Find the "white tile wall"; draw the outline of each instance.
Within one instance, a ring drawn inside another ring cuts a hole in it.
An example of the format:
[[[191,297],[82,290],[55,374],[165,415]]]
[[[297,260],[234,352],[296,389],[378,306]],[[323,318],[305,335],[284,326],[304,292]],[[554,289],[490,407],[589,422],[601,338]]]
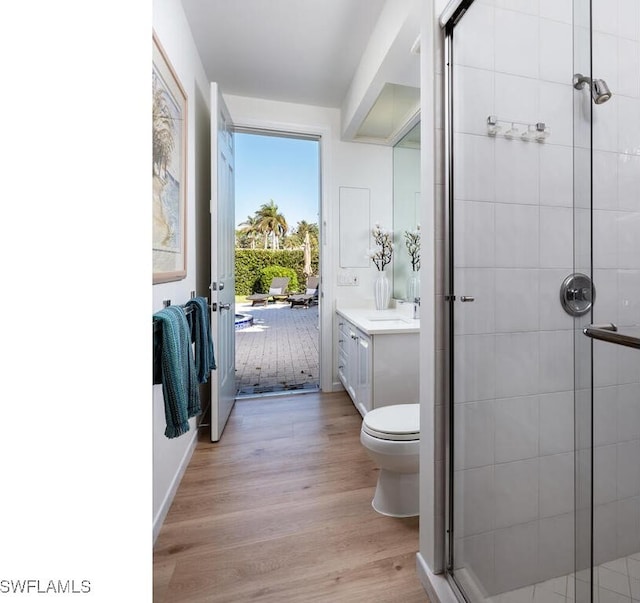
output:
[[[541,120],[548,124],[551,131],[551,135],[548,140],[549,144],[557,144],[571,147],[573,143],[573,117],[572,113],[574,88],[570,85],[566,84],[560,84],[542,81],[540,84],[540,112]]]
[[[572,208],[573,204],[573,153],[571,147],[549,144],[539,145],[540,161],[539,187],[540,195],[540,204],[547,206],[559,206]]]
[[[495,113],[501,120],[536,123],[540,121],[539,104],[539,85],[536,79],[509,74],[496,72],[494,75],[484,70],[487,78],[495,79],[495,100],[492,104],[493,110],[487,111],[487,115]]]
[[[640,40],[640,4],[635,0],[618,0],[618,13],[619,17],[618,28],[618,34],[621,38],[625,38],[635,40]]]
[[[614,210],[618,209],[619,167],[619,156],[617,153],[601,151],[597,150],[593,152],[593,165],[594,173],[599,176],[593,179],[593,198],[594,208],[601,210]]]
[[[495,202],[500,203],[535,205],[539,205],[539,183],[538,172],[539,154],[538,145],[524,142],[497,138],[495,142]],[[534,117],[528,121],[534,121]]]
[[[495,531],[495,573],[494,582],[496,592],[503,592],[536,582],[538,577],[538,561],[539,545],[538,522],[531,522],[526,524],[517,525],[504,529]]]
[[[540,330],[565,330],[573,328],[573,318],[566,313],[559,304],[549,303],[559,294],[559,285],[567,275],[567,271],[565,267],[564,269],[547,269],[539,270],[539,295],[538,300],[539,312],[539,326]]]
[[[618,412],[617,408],[618,404],[617,385],[607,387],[597,388],[594,389],[593,408],[594,415],[593,420],[595,446],[600,446],[617,443],[618,439]]]
[[[624,61],[619,61],[619,75],[617,89],[618,94],[637,98],[640,97],[640,44],[638,41],[619,38],[617,41],[618,45],[618,57],[624,57]]]
[[[534,78],[539,78],[538,39],[539,19],[533,16],[509,10],[495,9],[495,52],[494,63],[496,71]]]
[[[540,409],[539,415],[540,419],[539,432],[540,439],[539,452],[541,456],[550,455],[572,451],[574,447],[574,407],[573,392],[568,391],[539,395]]]
[[[620,270],[618,273],[618,321],[621,326],[630,326],[640,324],[640,270]]]
[[[539,264],[540,268],[564,268],[570,274],[569,270],[573,264],[573,209],[563,207],[540,207],[540,222],[539,231],[540,237]]]
[[[457,452],[455,460],[455,469],[469,469],[494,464],[494,400],[478,402],[456,405],[454,411],[454,420],[457,426],[455,444]]]
[[[466,304],[461,312],[457,312],[454,317],[455,323],[455,332],[459,334],[469,334],[492,333],[496,330],[495,320],[496,314],[499,310],[496,306],[496,295],[500,295],[495,282],[495,270],[491,268],[467,268],[457,270],[455,276],[455,290],[459,291],[461,295],[465,295],[465,291],[476,296],[476,302]]]
[[[573,20],[573,14],[572,0],[539,0],[539,14],[541,18],[553,20],[571,24]]]
[[[494,175],[495,163],[495,148],[494,141],[485,136],[474,136],[456,133],[454,143],[456,150],[455,170],[454,175],[455,180],[454,185],[456,199],[478,201],[493,201],[495,197],[495,179]]]
[[[456,265],[462,267],[495,268],[495,206],[491,203],[480,203],[460,201],[455,201],[454,210],[456,217],[456,232],[454,252]]]
[[[622,499],[640,495],[640,463],[637,462],[640,457],[640,440],[631,440],[617,445],[617,498]]]
[[[633,154],[637,155],[640,151],[640,137],[638,134],[640,131],[640,99],[619,96],[616,103],[607,103],[598,108],[602,108],[610,105],[618,108],[617,117],[619,121],[618,146],[617,150],[622,153]]]
[[[456,64],[474,67],[492,71],[494,67],[494,8],[479,3],[471,10],[467,11],[464,20],[460,22],[454,42],[454,49]]]
[[[618,208],[622,211],[634,212],[636,213],[640,212],[640,156],[624,154],[619,154],[617,157],[617,189],[614,188],[616,198],[618,202]],[[608,187],[607,191],[602,191],[598,198],[606,197],[611,194],[612,190]]]
[[[503,268],[537,268],[539,263],[539,206],[534,206],[503,204],[495,204],[495,266]]]
[[[561,454],[541,457],[539,461],[539,477],[540,517],[552,517],[564,514],[573,513],[574,505],[574,495],[573,478],[574,466],[573,451]]]
[[[495,335],[462,335],[454,337],[454,362],[455,366],[454,377],[455,403],[492,399],[496,397],[495,373],[496,369]]]
[[[537,580],[546,580],[550,576],[556,577],[568,574],[574,570],[573,560],[574,556],[573,551],[575,539],[574,534],[574,516],[571,512],[541,519],[539,523],[539,551]],[[549,596],[545,592],[545,596],[533,600],[549,601]]]
[[[540,67],[540,79],[548,81],[566,84],[568,78],[572,75],[573,63],[572,59],[573,49],[573,29],[570,24],[544,19],[540,19],[539,39],[538,43]]]
[[[538,425],[539,405],[537,396],[499,399],[494,402],[494,432],[495,454],[494,458],[496,463],[505,463],[518,460],[530,459],[538,456]],[[535,478],[531,481],[535,483]]]
[[[466,67],[461,65],[454,75],[454,86],[456,90],[453,112],[454,118],[454,131],[464,133],[482,135],[486,135],[486,118],[491,114],[494,103],[494,72],[472,67]],[[464,100],[474,97],[478,102],[469,103]]]
[[[495,270],[495,294],[494,298],[495,314],[495,332],[502,333],[529,331],[537,331],[540,317],[539,299],[540,293],[540,282],[539,269],[513,269],[503,268]],[[518,298],[518,303],[514,305],[514,296]]]

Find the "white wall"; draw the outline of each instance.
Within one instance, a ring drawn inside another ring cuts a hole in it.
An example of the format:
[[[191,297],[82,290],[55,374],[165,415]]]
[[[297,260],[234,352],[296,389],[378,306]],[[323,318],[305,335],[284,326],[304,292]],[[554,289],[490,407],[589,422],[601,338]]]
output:
[[[419,28],[414,25],[419,7],[419,0],[387,0],[383,8],[342,104],[341,121],[342,135],[348,139],[354,137],[361,123],[371,108],[386,82],[411,86],[415,85],[410,57],[406,54],[415,40],[416,32]],[[400,59],[391,56],[400,53]]]
[[[437,15],[442,8],[431,0],[424,0],[421,9],[421,194],[422,202],[420,222],[423,235],[421,265],[420,393],[421,413],[420,482],[420,532],[418,562],[419,577],[433,599],[443,599],[449,591],[444,578],[441,582],[432,574],[442,572],[444,527],[444,515],[442,483],[444,470],[441,421],[444,404],[442,394],[442,333],[443,329],[441,276],[437,262],[441,261],[442,231],[440,227],[442,200],[442,183],[437,167],[442,155],[442,148],[435,143],[442,118],[438,95],[441,90],[442,73],[439,60],[440,29],[437,24]]]
[[[196,284],[208,281],[197,274],[199,268],[208,264],[203,254],[202,231],[196,230],[196,222],[197,206],[206,206],[207,210],[203,215],[208,215],[209,172],[202,167],[201,156],[196,154],[196,148],[201,149],[203,136],[209,128],[208,104],[209,86],[180,3],[173,0],[153,0],[153,27],[177,74],[186,92],[188,99],[187,216],[187,277],[183,280],[153,286],[152,312],[161,309],[163,300],[170,299],[173,304],[183,304],[189,299],[191,290],[197,291],[198,295],[207,295],[207,290]],[[196,439],[195,419],[190,419],[190,432],[174,439],[164,437],[165,426],[164,405],[161,385],[154,385],[153,390],[152,410],[153,418],[153,516],[154,538],[158,533],[182,474],[190,458]]]

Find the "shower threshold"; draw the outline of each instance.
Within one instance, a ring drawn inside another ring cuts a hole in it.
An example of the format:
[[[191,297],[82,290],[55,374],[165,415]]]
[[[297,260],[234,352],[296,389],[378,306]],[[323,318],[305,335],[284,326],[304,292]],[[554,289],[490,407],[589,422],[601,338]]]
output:
[[[640,551],[602,564],[594,568],[594,592],[593,603],[640,603]],[[589,571],[578,572],[577,581],[573,573],[485,598],[473,599],[485,603],[570,603],[576,601],[589,601]],[[468,582],[463,577],[462,582]],[[576,587],[578,592],[578,597],[576,597]],[[467,580],[470,574],[466,574]]]

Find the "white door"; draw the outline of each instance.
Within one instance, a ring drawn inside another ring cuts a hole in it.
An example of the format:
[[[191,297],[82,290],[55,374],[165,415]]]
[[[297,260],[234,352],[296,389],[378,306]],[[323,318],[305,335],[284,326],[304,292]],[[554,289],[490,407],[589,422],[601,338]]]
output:
[[[211,279],[211,295],[212,309],[211,320],[217,369],[212,371],[211,388],[211,440],[216,442],[220,439],[235,400],[235,327],[234,236],[235,209],[234,198],[234,142],[231,119],[217,84],[211,83]]]

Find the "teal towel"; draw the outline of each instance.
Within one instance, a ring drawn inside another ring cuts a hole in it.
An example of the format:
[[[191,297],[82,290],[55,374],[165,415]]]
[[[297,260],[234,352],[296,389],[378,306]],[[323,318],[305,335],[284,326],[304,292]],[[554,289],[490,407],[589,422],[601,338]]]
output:
[[[203,297],[196,297],[187,302],[187,307],[192,306],[192,328],[193,340],[195,343],[195,365],[198,381],[202,384],[207,382],[210,371],[216,369],[213,342],[210,323],[208,301]]]
[[[189,429],[188,419],[201,413],[199,394],[199,388],[195,371],[190,332],[184,309],[179,306],[169,306],[154,314],[154,319],[161,322],[162,333],[161,342],[162,347],[161,352],[162,386],[165,405],[165,414],[166,422],[165,437],[174,438],[186,433]]]

